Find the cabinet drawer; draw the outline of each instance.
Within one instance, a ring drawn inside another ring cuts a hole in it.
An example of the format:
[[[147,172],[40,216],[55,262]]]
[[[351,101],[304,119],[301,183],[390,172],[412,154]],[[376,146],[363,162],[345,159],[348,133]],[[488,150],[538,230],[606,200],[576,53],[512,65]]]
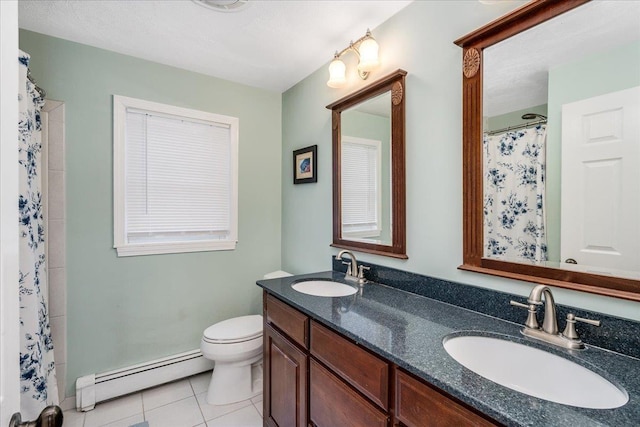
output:
[[[287,335],[291,339],[305,348],[308,348],[308,332],[309,318],[297,310],[291,307],[269,294],[267,294],[265,307],[266,309],[266,321]]]
[[[334,375],[312,359],[310,359],[310,374],[309,411],[310,425],[320,427],[334,427],[338,426],[361,427],[386,427],[388,423],[388,417],[353,390]]]
[[[410,427],[439,427],[494,426],[499,424],[494,424],[483,417],[448,397],[441,392],[401,371],[396,369],[396,405],[395,418],[405,426]]]
[[[388,410],[388,399],[389,367],[388,363],[370,353],[366,350],[315,322],[311,322],[311,354],[328,366],[349,383],[383,409]]]

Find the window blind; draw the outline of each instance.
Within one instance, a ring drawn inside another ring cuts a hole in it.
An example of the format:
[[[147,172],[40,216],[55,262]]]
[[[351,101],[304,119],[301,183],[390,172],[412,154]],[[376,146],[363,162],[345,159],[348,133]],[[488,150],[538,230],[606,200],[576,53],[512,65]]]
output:
[[[162,242],[228,239],[231,228],[232,181],[231,172],[231,142],[230,127],[225,124],[186,119],[181,117],[127,109],[126,115],[125,194],[125,232],[128,243]]]
[[[342,227],[343,235],[356,234],[360,237],[370,237],[377,236],[381,229],[380,207],[381,199],[381,141],[368,140],[344,136],[341,142],[342,152],[341,158],[342,162],[341,169],[342,193]]]

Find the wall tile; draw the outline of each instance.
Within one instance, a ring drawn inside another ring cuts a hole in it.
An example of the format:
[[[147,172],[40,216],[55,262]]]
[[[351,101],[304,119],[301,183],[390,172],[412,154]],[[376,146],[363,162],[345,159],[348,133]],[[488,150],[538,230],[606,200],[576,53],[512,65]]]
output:
[[[49,314],[51,317],[62,316],[66,315],[66,268],[49,268],[48,273],[49,283],[48,281],[49,290],[48,294],[49,298]]]
[[[50,220],[48,233],[49,237],[49,242],[48,247],[49,251],[48,256],[48,264],[49,268],[53,268],[64,267],[66,258],[65,249],[66,251],[65,238],[65,224],[63,220]]]
[[[48,198],[47,202],[48,212],[48,221],[65,219],[65,177],[63,171],[58,171],[50,170],[48,174]]]
[[[66,316],[59,316],[57,317],[51,317],[50,320],[51,330],[54,348],[54,358],[59,361],[66,361]]]

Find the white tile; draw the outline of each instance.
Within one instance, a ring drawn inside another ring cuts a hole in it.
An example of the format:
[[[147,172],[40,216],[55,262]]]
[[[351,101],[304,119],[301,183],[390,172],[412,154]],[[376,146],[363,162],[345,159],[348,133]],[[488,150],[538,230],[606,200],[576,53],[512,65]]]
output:
[[[76,404],[75,396],[70,396],[61,401],[59,405],[60,407],[63,411],[67,411],[73,409],[75,412]]]
[[[47,202],[48,214],[48,221],[65,219],[65,190],[64,171],[49,171],[48,176],[48,198]]]
[[[83,427],[85,419],[85,412],[78,412],[74,409],[70,409],[72,410],[63,411],[63,421],[64,427]]]
[[[252,398],[251,397],[251,402],[255,404],[259,403],[263,401],[263,395],[261,392],[260,394]]]
[[[155,408],[190,397],[194,395],[189,381],[186,379],[184,380],[178,381],[159,386],[142,392],[143,405],[145,412]]]
[[[65,383],[66,373],[66,363],[55,363],[55,370],[58,390],[59,400],[62,402],[64,399],[66,381]],[[54,357],[55,359],[55,354]]]
[[[134,424],[140,423],[144,421],[144,417],[143,413],[142,413],[120,420],[116,421],[112,423],[105,424],[105,425],[101,427],[129,427]]]
[[[49,268],[48,273],[49,283],[48,281],[49,295],[49,317],[63,316],[66,315],[66,268]]]
[[[133,416],[144,412],[143,411],[141,393],[136,393],[131,395],[126,396],[106,402],[98,403],[94,410],[88,411],[85,418],[85,427],[97,427]]]
[[[212,371],[208,371],[203,373],[193,376],[189,378],[191,384],[195,395],[205,392],[208,390],[209,383],[211,379]]]
[[[243,408],[231,413],[207,422],[207,427],[260,427],[264,424],[262,418],[252,404],[250,406]]]
[[[222,416],[248,406],[252,406],[250,399],[243,401],[226,405],[211,405],[206,402],[206,398],[207,392],[196,395],[199,406],[206,421],[211,420]]]
[[[254,405],[256,409],[259,413],[262,418],[263,416],[263,402],[257,402],[259,403],[254,403]]]
[[[48,257],[48,268],[64,267],[66,258],[65,249],[65,225],[63,220],[50,220],[48,233],[49,237],[48,250],[49,250]]]
[[[51,331],[54,349],[54,359],[62,363],[62,362],[66,362],[66,316],[59,316],[55,317],[50,317],[50,323]]]
[[[149,423],[150,427],[192,427],[201,424],[204,420],[194,396],[175,402],[149,411],[145,411],[145,418]]]
[[[49,169],[59,171],[64,170],[64,122],[59,118],[53,117],[53,114],[49,113],[48,128],[48,165]]]

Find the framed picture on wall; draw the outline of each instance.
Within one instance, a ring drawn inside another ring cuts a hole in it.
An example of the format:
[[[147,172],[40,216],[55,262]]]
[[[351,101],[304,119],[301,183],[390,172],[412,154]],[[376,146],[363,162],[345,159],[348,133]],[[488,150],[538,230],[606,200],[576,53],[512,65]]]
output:
[[[293,151],[293,172],[294,184],[312,183],[317,182],[317,145],[314,145]]]

